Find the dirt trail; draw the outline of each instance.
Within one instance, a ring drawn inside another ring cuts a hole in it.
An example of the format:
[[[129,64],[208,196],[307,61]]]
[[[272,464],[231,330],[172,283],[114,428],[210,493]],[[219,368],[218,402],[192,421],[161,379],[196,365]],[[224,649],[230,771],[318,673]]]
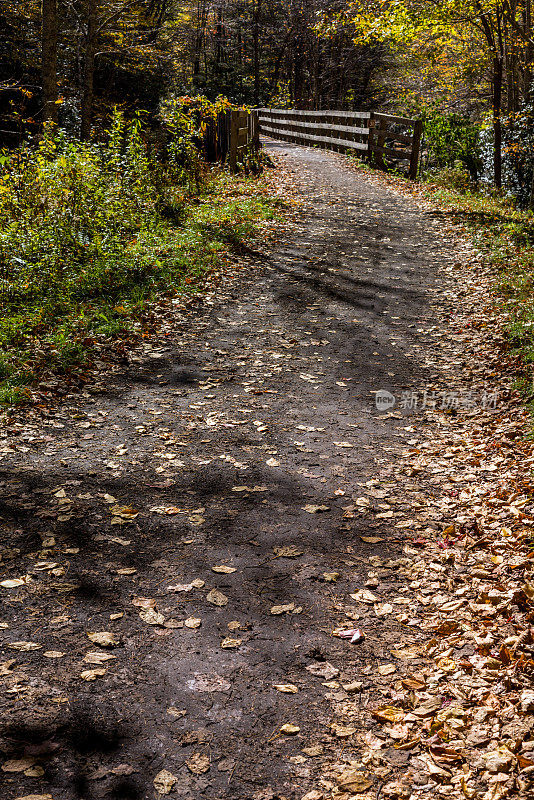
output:
[[[402,625],[375,615],[359,619],[350,596],[364,587],[372,555],[402,555],[402,531],[390,529],[381,490],[395,470],[396,454],[410,434],[402,414],[377,415],[373,391],[416,390],[433,375],[421,330],[431,319],[428,296],[443,257],[433,221],[410,203],[351,170],[334,154],[272,142],[267,147],[294,170],[309,208],[289,239],[256,255],[224,297],[203,303],[188,316],[178,315],[159,342],[153,341],[102,391],[69,401],[46,421],[9,433],[2,446],[2,535],[4,579],[32,575],[31,583],[2,591],[3,659],[17,662],[3,671],[1,761],[28,758],[30,772],[3,772],[2,799],[49,793],[54,800],[155,797],[153,778],[164,768],[178,778],[172,796],[192,800],[299,798],[312,789],[321,764],[342,748],[350,754],[353,744],[332,735],[333,703],[347,695],[342,688],[324,685],[341,670],[340,683],[366,682],[387,653],[387,642],[402,640]],[[333,628],[361,626],[366,640],[354,645],[332,636]],[[88,632],[112,632],[119,645],[106,649],[87,639]],[[362,516],[358,500],[367,481],[366,494],[376,498],[375,514]],[[133,597],[155,599],[156,611],[133,606]],[[115,657],[101,664],[83,658],[95,650]],[[223,594],[226,605],[214,605],[206,598],[213,587]],[[277,735],[287,722],[301,728],[296,735]],[[277,692],[274,684],[296,684],[298,693]],[[108,670],[88,681],[79,676],[87,670]],[[40,648],[11,647],[15,642],[31,642]],[[319,744],[314,757],[301,749]],[[236,571],[213,572],[221,564]]]

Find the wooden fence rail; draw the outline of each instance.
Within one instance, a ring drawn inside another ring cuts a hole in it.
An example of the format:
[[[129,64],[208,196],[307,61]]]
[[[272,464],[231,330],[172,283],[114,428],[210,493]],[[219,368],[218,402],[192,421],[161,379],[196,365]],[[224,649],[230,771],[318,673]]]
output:
[[[408,162],[408,176],[413,180],[417,179],[422,133],[422,121],[391,115],[372,112],[361,112],[328,110],[312,111],[305,110],[258,108],[260,133],[276,138],[301,144],[316,145],[343,152],[356,152],[373,164],[384,169],[402,162]]]
[[[221,112],[216,117],[208,123],[204,134],[204,150],[208,161],[218,161],[228,164],[231,171],[236,172],[243,163],[247,153],[259,149],[259,115],[257,111],[249,111],[245,109],[234,109]]]

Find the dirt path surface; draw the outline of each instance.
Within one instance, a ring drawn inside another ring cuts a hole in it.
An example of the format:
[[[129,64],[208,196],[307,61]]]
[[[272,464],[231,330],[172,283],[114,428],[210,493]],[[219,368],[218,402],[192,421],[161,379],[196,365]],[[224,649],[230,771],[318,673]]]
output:
[[[363,706],[367,681],[389,657],[386,645],[402,645],[403,626],[389,617],[363,611],[351,596],[372,585],[372,558],[399,559],[405,533],[390,526],[385,492],[400,449],[411,435],[402,413],[377,414],[373,392],[415,390],[434,376],[421,328],[432,323],[428,297],[446,253],[435,234],[437,223],[411,203],[348,169],[336,155],[273,142],[267,146],[293,171],[309,208],[286,241],[247,256],[247,266],[221,297],[209,296],[189,313],[169,316],[165,334],[130,359],[129,366],[31,426],[12,427],[2,445],[2,573],[16,585],[2,588],[1,753],[15,767],[3,771],[2,799],[38,794],[58,800],[81,798],[152,798],[172,787],[173,797],[195,800],[298,798],[313,790],[323,762],[355,746],[333,728],[335,703],[352,696]],[[331,635],[336,627],[362,627],[367,638],[354,644]],[[382,584],[380,600],[400,591],[394,568]],[[391,752],[400,764],[406,753]]]

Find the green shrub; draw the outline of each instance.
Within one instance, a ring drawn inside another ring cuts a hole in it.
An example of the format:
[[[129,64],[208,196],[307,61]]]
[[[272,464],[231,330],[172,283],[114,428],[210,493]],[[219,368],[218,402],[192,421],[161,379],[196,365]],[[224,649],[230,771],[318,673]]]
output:
[[[424,150],[425,158],[423,166],[425,170],[439,170],[455,168],[458,161],[467,171],[473,181],[478,181],[482,168],[480,133],[480,126],[470,120],[467,116],[451,113],[443,113],[434,108],[428,107],[422,110],[424,129]]]
[[[196,122],[182,113],[168,123],[171,134],[164,158],[153,147],[140,115],[128,122],[115,112],[106,142],[79,142],[53,126],[47,128],[37,148],[25,147],[0,159],[0,389],[0,403],[26,398],[25,389],[41,371],[51,369],[65,373],[88,356],[92,336],[119,337],[126,332],[129,323],[155,295],[167,295],[186,290],[215,263],[219,253],[252,229],[252,222],[267,214],[260,201],[250,201],[244,181],[236,199],[236,180],[205,165],[194,142]]]

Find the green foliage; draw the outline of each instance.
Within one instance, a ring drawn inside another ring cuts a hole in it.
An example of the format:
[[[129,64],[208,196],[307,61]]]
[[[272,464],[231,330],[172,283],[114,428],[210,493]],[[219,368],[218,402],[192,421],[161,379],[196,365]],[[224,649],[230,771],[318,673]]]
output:
[[[514,195],[522,207],[534,206],[534,105],[526,102],[518,112],[505,118],[503,126],[503,169],[506,186]]]
[[[427,107],[423,109],[422,116],[424,124],[424,146],[426,153],[425,170],[456,170],[456,180],[463,166],[464,180],[466,171],[473,181],[478,180],[482,166],[480,146],[480,127],[471,121],[468,117],[452,113],[443,113],[436,109]]]
[[[96,338],[123,335],[133,317],[139,316],[149,299],[189,289],[215,264],[219,253],[229,246],[229,231],[236,240],[249,234],[254,221],[269,213],[262,203],[249,200],[246,183],[206,169],[192,141],[191,126],[183,122],[182,136],[171,137],[168,160],[151,157],[140,115],[129,122],[115,112],[107,142],[87,144],[67,137],[62,131],[48,127],[37,149],[24,148],[3,159],[0,169],[0,291],[2,310],[0,318],[0,381],[4,399],[24,398],[24,390],[44,368],[65,372],[86,359]],[[229,198],[230,187],[244,187]]]

